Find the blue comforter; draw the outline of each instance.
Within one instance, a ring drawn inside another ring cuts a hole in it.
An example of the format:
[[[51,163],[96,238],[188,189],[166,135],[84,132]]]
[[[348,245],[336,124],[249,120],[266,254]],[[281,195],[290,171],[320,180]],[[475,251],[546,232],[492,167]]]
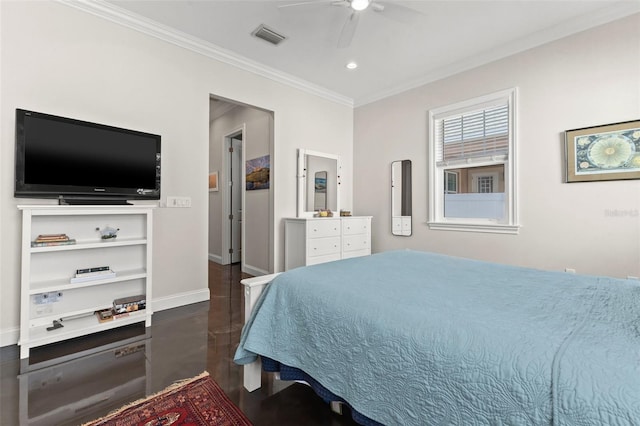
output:
[[[640,285],[633,281],[535,270],[412,251],[394,251],[297,269],[281,274],[267,287],[244,330],[234,361],[241,364],[252,362],[258,353],[305,371],[332,392],[348,401],[359,412],[386,425],[482,425],[640,425]]]

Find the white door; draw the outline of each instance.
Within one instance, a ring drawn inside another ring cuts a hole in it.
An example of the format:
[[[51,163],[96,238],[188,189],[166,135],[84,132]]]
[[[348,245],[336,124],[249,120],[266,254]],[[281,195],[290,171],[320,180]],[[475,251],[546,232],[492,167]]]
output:
[[[243,135],[241,133],[233,136],[230,140],[229,160],[231,181],[230,184],[231,193],[229,210],[231,212],[229,216],[230,224],[230,245],[231,263],[236,263],[241,261],[242,221],[242,155],[242,139]]]

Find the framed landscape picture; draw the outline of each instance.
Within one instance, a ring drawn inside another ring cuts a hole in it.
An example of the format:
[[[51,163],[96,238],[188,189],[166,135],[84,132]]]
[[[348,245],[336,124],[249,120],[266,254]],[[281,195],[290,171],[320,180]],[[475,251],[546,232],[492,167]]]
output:
[[[208,187],[210,192],[216,192],[219,190],[218,185],[218,173],[216,170],[215,172],[211,172],[209,175]]]
[[[640,120],[631,121],[584,128],[565,131],[566,169],[566,182],[575,182],[633,179],[640,179]]]
[[[246,190],[252,190],[269,189],[270,179],[270,155],[266,155],[261,157],[256,158],[246,161]]]

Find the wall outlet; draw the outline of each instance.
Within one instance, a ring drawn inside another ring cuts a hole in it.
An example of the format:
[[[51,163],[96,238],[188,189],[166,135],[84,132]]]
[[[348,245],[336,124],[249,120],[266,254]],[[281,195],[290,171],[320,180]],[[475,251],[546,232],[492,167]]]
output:
[[[171,208],[190,208],[191,206],[191,199],[192,198],[188,197],[168,196],[167,198],[166,207]]]

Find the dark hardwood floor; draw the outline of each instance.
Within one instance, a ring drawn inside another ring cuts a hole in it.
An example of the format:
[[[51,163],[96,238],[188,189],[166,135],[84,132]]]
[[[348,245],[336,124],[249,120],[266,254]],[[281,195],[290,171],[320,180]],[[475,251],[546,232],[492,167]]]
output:
[[[21,425],[77,425],[101,416],[129,402],[157,392],[177,380],[193,377],[206,369],[234,403],[240,407],[254,425],[355,425],[348,413],[342,416],[332,413],[327,405],[306,385],[276,381],[269,375],[263,374],[263,387],[249,394],[242,386],[242,368],[234,364],[232,359],[239,340],[244,317],[242,291],[240,280],[245,277],[240,271],[239,265],[222,266],[209,261],[209,275],[210,301],[154,313],[150,337],[144,336],[144,327],[130,327],[45,347],[31,352],[29,370],[21,374],[18,346],[0,348],[0,424],[4,426]],[[127,345],[121,344],[123,338],[131,339]]]

